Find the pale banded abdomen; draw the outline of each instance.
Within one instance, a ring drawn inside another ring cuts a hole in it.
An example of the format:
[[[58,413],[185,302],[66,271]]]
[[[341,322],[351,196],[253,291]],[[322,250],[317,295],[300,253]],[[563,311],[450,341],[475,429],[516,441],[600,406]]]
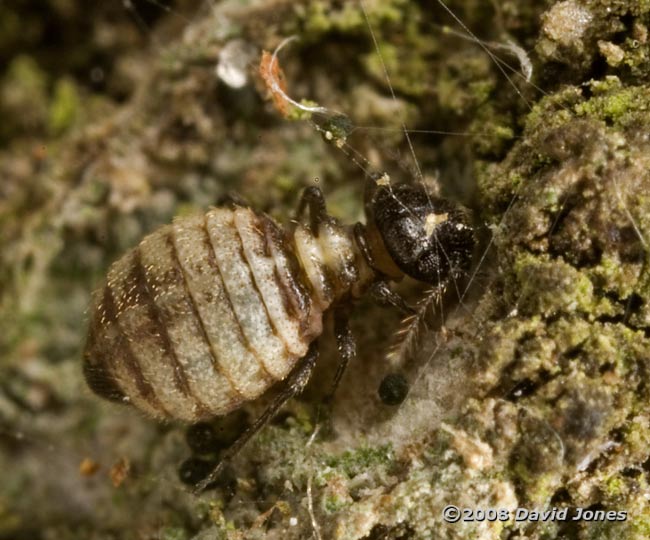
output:
[[[285,378],[321,330],[323,305],[314,302],[308,285],[279,229],[271,219],[246,208],[213,208],[205,216],[182,218],[154,232],[109,268],[106,286],[96,297],[84,358],[86,378],[94,391],[109,399],[129,401],[150,415],[192,421],[227,413],[262,394],[277,381]]]

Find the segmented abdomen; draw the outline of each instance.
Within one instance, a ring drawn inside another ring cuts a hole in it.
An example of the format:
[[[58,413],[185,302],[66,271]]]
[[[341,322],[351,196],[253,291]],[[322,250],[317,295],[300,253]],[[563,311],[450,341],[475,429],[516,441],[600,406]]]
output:
[[[321,331],[322,312],[312,301],[282,233],[272,220],[249,209],[212,208],[205,216],[181,218],[151,234],[110,268],[106,285],[96,298],[84,357],[86,378],[94,392],[110,399],[129,401],[152,416],[174,418],[190,421],[231,412],[243,402],[258,397],[273,384],[287,376],[299,358],[305,354],[309,344]]]

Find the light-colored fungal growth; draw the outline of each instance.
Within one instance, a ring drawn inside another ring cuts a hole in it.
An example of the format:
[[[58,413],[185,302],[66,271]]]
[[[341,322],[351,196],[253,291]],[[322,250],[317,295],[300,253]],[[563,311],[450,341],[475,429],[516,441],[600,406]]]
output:
[[[567,0],[555,4],[544,16],[543,32],[549,38],[564,46],[569,46],[580,40],[587,29],[593,17],[588,8],[572,0]]]

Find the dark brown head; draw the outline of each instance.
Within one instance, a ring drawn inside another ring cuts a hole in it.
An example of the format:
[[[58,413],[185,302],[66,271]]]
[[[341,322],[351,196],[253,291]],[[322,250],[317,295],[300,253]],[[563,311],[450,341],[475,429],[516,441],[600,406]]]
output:
[[[417,280],[437,286],[448,278],[456,279],[469,269],[476,241],[473,228],[467,213],[464,209],[454,202],[436,197],[428,193],[423,185],[404,184],[393,186],[379,178],[368,196],[366,211],[369,223],[373,223],[383,241],[386,250],[397,267],[407,275]]]

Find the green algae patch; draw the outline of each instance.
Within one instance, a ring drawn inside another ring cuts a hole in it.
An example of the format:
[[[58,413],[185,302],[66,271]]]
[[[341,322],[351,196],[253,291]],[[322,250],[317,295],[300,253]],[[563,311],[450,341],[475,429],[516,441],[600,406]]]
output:
[[[295,7],[299,17],[303,19],[304,31],[310,35],[316,35],[328,32],[337,31],[345,33],[360,30],[366,27],[366,20],[362,9],[355,3],[343,3],[339,5],[324,1],[309,2],[306,7],[301,6]],[[369,2],[364,5],[368,18],[373,26],[378,25],[386,21],[398,23],[404,19],[404,9],[408,7],[408,3],[404,0],[391,0],[386,2]]]
[[[615,76],[610,76],[602,81],[591,81],[590,86],[593,95],[589,100],[575,105],[575,111],[578,116],[586,116],[604,121],[615,126],[623,127],[638,121],[640,113],[646,119],[650,114],[650,90],[646,87],[627,87]]]
[[[385,468],[389,468],[394,460],[394,454],[391,445],[386,445],[377,448],[369,447],[362,447],[353,451],[346,451],[342,455],[330,457],[326,459],[326,464],[330,467],[336,468],[342,470],[347,476],[351,478],[363,473],[370,469],[375,469],[379,467]]]
[[[79,113],[80,104],[78,92],[75,83],[68,79],[61,79],[56,83],[49,109],[48,120],[48,129],[54,134],[60,134],[64,132],[72,126]]]
[[[13,58],[0,81],[0,109],[3,115],[3,125],[0,129],[0,136],[5,139],[11,135],[22,134],[28,132],[37,133],[44,129],[47,121],[48,95],[48,89],[49,79],[46,73],[38,64],[34,58],[24,55]]]
[[[592,282],[572,266],[561,261],[549,261],[528,254],[524,254],[515,261],[513,269],[518,283],[516,287],[520,294],[519,301],[519,308],[523,314],[548,316],[559,312],[570,313],[576,311],[589,314],[594,308],[594,291]]]
[[[505,476],[511,480],[520,504],[548,505],[553,501],[569,501],[572,506],[602,505],[606,510],[627,510],[629,518],[625,523],[581,523],[578,538],[642,538],[647,523],[637,490],[647,483],[641,471],[647,462],[641,450],[650,435],[646,380],[649,371],[648,312],[648,248],[650,207],[645,194],[650,187],[647,158],[649,149],[643,126],[647,126],[650,97],[646,84],[630,85],[613,75],[578,86],[568,86],[540,99],[522,122],[523,132],[502,161],[493,161],[487,153],[475,165],[481,209],[491,229],[499,275],[492,284],[496,295],[483,297],[476,312],[496,316],[482,327],[477,382],[487,396],[502,396],[517,412],[517,421],[509,426],[514,436],[505,455],[495,454]],[[558,531],[544,530],[541,524],[532,528],[536,537],[557,538]],[[482,436],[494,449],[503,448],[504,443],[486,433]],[[509,424],[501,419],[501,432]],[[590,29],[583,33],[588,42]]]

